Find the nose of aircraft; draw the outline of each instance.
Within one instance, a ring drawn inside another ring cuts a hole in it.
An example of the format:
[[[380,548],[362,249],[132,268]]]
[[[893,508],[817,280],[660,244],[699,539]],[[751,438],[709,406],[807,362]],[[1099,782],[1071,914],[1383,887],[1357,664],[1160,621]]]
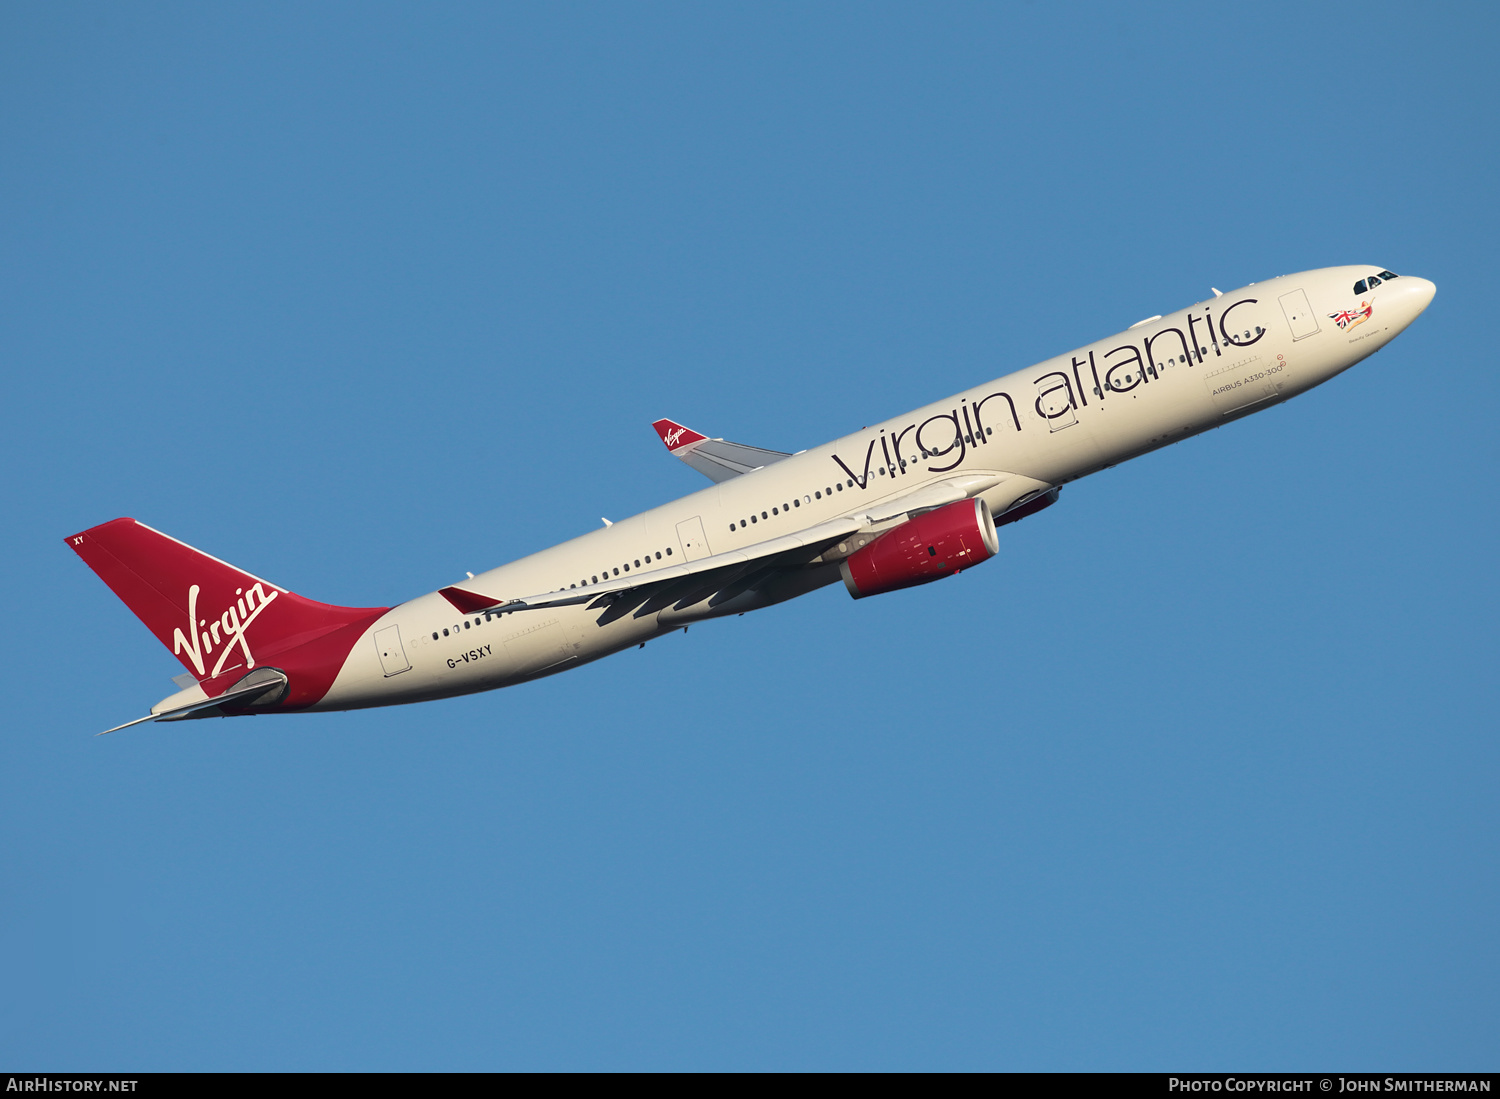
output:
[[[1435,284],[1427,279],[1411,276],[1403,276],[1398,280],[1387,283],[1387,287],[1399,298],[1401,307],[1407,314],[1407,323],[1414,319],[1424,311],[1434,298],[1436,291]]]
[[[1408,284],[1404,288],[1412,310],[1412,316],[1416,316],[1433,303],[1433,298],[1437,293],[1437,284],[1415,276],[1408,276],[1400,281]]]

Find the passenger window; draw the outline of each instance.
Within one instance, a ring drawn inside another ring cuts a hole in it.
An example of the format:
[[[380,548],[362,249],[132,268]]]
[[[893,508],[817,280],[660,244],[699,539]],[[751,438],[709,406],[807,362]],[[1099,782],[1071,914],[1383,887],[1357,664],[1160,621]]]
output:
[[[736,524],[732,522],[729,526],[729,530],[733,533],[736,529]]]
[[[619,576],[620,574],[620,570],[616,567],[613,571],[614,576]]]
[[[439,635],[436,631],[432,634],[432,638],[435,642],[439,639]]]
[[[822,499],[822,491],[815,491],[814,495],[816,499]]]
[[[773,516],[775,514],[779,514],[779,509],[773,507],[772,512]]]
[[[668,547],[665,552],[668,556],[672,555],[673,551],[671,547]]]
[[[628,562],[623,565],[625,572],[629,572],[631,567]]]
[[[758,521],[757,517],[753,515],[751,517],[751,522],[753,523],[757,523]]]
[[[592,578],[592,582],[596,584],[600,581],[598,581],[598,577],[599,576],[595,575]]]
[[[844,490],[844,486],[842,482],[836,484],[837,490],[841,492]]]
[[[659,550],[655,555],[655,559],[659,561],[663,556]]]
[[[764,519],[768,519],[769,518],[768,514],[764,511],[762,511],[760,518]]]
[[[637,568],[639,568],[641,563],[639,559],[637,559],[634,563]],[[648,559],[649,561],[649,556]]]

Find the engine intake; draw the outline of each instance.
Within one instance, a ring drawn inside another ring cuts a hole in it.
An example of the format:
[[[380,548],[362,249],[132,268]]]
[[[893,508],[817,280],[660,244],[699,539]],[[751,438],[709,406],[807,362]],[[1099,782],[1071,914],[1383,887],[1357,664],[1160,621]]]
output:
[[[982,498],[957,502],[920,515],[887,532],[840,563],[840,570],[848,591],[856,599],[935,581],[989,559],[999,551],[996,523]]]

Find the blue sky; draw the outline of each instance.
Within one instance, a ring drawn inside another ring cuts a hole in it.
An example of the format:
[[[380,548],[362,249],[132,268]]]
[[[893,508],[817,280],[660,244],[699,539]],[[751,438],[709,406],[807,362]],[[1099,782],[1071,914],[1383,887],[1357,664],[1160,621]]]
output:
[[[10,712],[0,745],[0,1061],[30,1069],[965,1068],[969,1069],[1493,1069],[1500,1023],[1495,471],[1496,23],[1491,5],[1067,6],[1063,5],[5,6],[0,12],[0,456],[5,463],[0,655]],[[148,726],[93,739],[171,691],[176,663],[62,543],[63,535],[126,514],[315,599],[391,604],[698,488],[648,426],[662,415],[737,441],[795,451],[1254,279],[1346,262],[1429,276],[1439,295],[1416,325],[1375,358],[1294,402],[1068,486],[1058,507],[1005,531],[999,558],[955,580],[855,603],[838,587],[504,692],[387,711]]]

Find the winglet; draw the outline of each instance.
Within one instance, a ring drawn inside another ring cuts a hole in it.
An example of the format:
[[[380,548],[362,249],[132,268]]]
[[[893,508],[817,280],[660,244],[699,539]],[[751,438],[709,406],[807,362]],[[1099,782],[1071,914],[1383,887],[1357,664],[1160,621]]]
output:
[[[672,455],[717,483],[766,466],[790,456],[786,453],[728,442],[720,438],[711,438],[666,418],[654,421],[653,426]]]
[[[664,418],[654,422],[653,426],[669,450],[673,452],[694,443],[704,441],[707,437],[669,419]]]

